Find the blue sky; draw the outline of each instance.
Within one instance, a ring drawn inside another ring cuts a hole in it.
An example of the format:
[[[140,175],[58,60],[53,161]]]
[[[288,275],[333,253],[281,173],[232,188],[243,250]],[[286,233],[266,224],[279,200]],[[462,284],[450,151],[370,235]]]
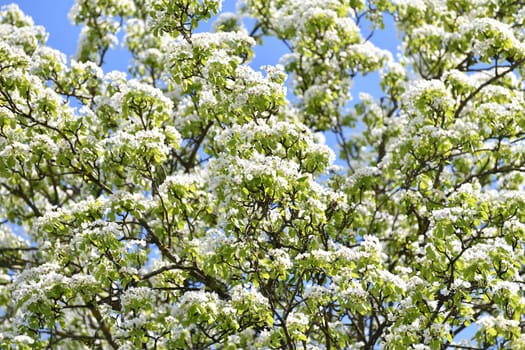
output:
[[[65,53],[69,56],[75,53],[78,36],[81,29],[70,24],[67,15],[73,4],[73,0],[20,0],[14,1],[4,0],[0,0],[0,5],[4,5],[12,3],[16,3],[26,14],[32,17],[36,24],[44,26],[49,34],[48,45]]]

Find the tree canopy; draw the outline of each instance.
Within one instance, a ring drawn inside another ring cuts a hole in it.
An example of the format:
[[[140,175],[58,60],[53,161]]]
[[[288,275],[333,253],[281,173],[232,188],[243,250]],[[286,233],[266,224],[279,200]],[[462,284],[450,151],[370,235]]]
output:
[[[525,189],[525,0],[245,0],[238,5],[238,14],[221,13],[221,0],[76,0],[69,19],[82,28],[75,59],[46,46],[47,32],[13,4],[0,9],[0,347],[4,349],[442,349],[525,349]],[[254,49],[272,35],[289,48],[277,66],[250,67]],[[128,72],[105,71],[107,52],[117,45],[125,46],[132,56]],[[401,44],[397,54],[375,46],[373,34],[385,29],[396,30]],[[378,96],[359,93],[361,76],[378,77]],[[199,24],[214,20],[211,32],[199,32]],[[336,140],[335,150],[326,145],[326,139]]]

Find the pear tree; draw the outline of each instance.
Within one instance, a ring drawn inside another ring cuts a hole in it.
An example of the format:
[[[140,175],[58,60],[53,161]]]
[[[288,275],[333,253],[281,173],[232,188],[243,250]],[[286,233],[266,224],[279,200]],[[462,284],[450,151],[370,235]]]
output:
[[[47,32],[13,4],[0,9],[0,349],[390,349],[394,350],[483,349],[525,349],[525,30],[525,1],[517,0],[241,0],[235,14],[221,11],[221,0],[76,0],[68,16],[81,30],[76,56],[71,58],[46,45]],[[279,39],[288,50],[277,66],[251,66],[255,50],[272,50],[268,37]],[[118,72],[106,69],[110,51],[118,45],[130,51],[131,63]],[[386,51],[374,38],[395,29],[400,42],[398,52]],[[363,93],[362,80],[376,81],[378,94]],[[209,31],[199,30],[206,21],[213,22]]]

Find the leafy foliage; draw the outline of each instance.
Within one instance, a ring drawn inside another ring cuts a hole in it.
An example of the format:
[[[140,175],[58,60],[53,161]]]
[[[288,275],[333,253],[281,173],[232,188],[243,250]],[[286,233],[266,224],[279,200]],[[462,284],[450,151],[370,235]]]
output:
[[[525,349],[524,247],[525,231],[525,97],[523,93],[525,53],[525,2],[512,0],[441,1],[429,0],[244,0],[237,14],[220,14],[220,0],[77,0],[69,15],[72,22],[83,27],[76,58],[70,60],[45,44],[47,34],[13,4],[0,10],[0,348],[90,349],[94,348],[223,349],[275,348],[292,349]],[[282,66],[250,67],[256,45],[262,45],[268,35],[282,40],[291,51],[281,59]],[[116,45],[123,30],[122,44],[133,56],[128,73],[103,71],[107,51]],[[397,56],[374,45],[367,33],[384,29],[392,18],[402,43]],[[382,96],[375,98],[361,92],[352,104],[352,83],[366,74],[378,74]],[[196,33],[200,22],[215,18],[211,33]],[[337,140],[337,155],[325,143],[325,136]],[[250,33],[243,25],[242,15],[254,19]]]

